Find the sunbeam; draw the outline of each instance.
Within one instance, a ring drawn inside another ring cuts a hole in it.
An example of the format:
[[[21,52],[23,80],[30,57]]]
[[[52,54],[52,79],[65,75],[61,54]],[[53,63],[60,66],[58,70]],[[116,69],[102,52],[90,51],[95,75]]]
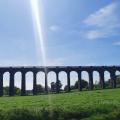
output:
[[[46,55],[44,43],[43,31],[42,26],[43,22],[42,24],[42,19],[41,15],[42,17],[41,13],[42,15],[42,10],[40,9],[38,0],[31,0],[30,3],[31,1],[32,16],[34,28],[35,37],[36,39],[35,38],[36,41],[36,45],[37,49],[40,48],[40,51],[38,51],[38,55],[39,57],[41,53],[42,55],[40,59],[42,59],[42,65],[45,66],[46,66]],[[52,107],[51,104],[52,100],[51,99],[51,95],[48,95],[48,101],[50,108]],[[45,67],[45,73],[47,77],[47,70]]]
[[[42,12],[42,9],[38,9],[41,7],[39,7],[39,3],[38,0],[30,0],[31,4],[32,16],[34,28],[35,39],[36,41],[36,47],[38,48],[35,48],[39,50],[37,54],[39,54],[38,57],[39,57],[41,53],[41,58],[42,62],[41,60],[43,66],[46,66],[46,54],[44,44],[44,40],[42,28],[42,14],[41,16]]]

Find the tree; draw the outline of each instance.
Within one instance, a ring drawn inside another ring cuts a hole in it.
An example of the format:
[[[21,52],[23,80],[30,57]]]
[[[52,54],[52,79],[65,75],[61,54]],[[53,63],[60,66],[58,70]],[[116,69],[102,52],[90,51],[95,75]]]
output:
[[[116,83],[117,87],[120,87],[120,75],[117,75],[116,78]]]
[[[59,89],[60,90],[62,86],[62,84],[60,80],[58,80],[58,82],[59,83],[51,82],[51,91],[54,92],[56,91],[56,87],[58,83],[58,90]]]
[[[120,87],[120,75],[117,75],[115,76],[116,82],[117,87]],[[108,81],[104,81],[105,85],[106,88],[110,88],[111,86],[111,79],[106,80]],[[100,87],[100,81],[96,84],[95,85],[96,87]]]
[[[117,75],[115,76],[116,82],[117,87],[120,87],[120,75]],[[111,85],[111,81],[113,80],[109,79],[108,81],[105,81],[105,85],[106,87],[110,87]]]
[[[82,89],[83,88],[87,88],[88,86],[88,82],[84,80],[81,80]],[[74,85],[70,86],[71,90],[76,89],[78,89],[78,81],[76,81]],[[64,89],[66,92],[68,88],[67,84],[64,88]]]
[[[68,89],[68,85],[65,85],[64,90],[65,91],[69,90]]]
[[[37,94],[42,93],[43,93],[45,89],[41,84],[37,84],[39,85],[36,85],[36,90]]]
[[[9,87],[7,86],[3,88],[4,94],[4,95],[8,95],[9,93]]]
[[[16,95],[20,95],[21,91],[20,88],[16,87],[14,87],[14,90]]]
[[[62,84],[60,80],[58,80],[58,89],[60,90],[62,86]],[[57,84],[57,83],[56,82],[56,84]]]
[[[88,82],[84,80],[81,80],[81,87],[83,88],[87,88],[88,86]],[[76,81],[74,85],[74,89],[78,89],[78,81]]]
[[[56,91],[56,86],[55,82],[51,82],[51,91],[54,92]]]
[[[14,89],[14,94],[16,95],[20,95],[21,91],[20,88],[19,88],[15,86]],[[9,93],[9,86],[7,86],[3,88],[4,94],[4,95],[8,95]]]

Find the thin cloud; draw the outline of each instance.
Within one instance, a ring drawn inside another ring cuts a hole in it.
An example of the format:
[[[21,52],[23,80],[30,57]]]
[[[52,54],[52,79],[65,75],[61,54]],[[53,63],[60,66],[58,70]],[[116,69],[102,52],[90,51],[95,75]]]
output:
[[[120,46],[120,41],[116,42],[114,42],[113,45],[116,46]]]
[[[1,59],[0,61],[0,65],[1,67],[8,66],[22,66],[20,65],[25,66],[32,66],[33,64],[33,62],[32,61],[20,58],[16,59],[5,59],[7,60]],[[18,59],[19,59],[19,60],[18,61]]]
[[[49,27],[49,30],[54,32],[62,30],[61,29],[61,27],[57,25],[53,25]]]
[[[65,65],[65,63],[66,59],[62,58],[55,58],[57,59],[53,58],[55,59],[47,59],[47,66],[60,66]]]
[[[118,4],[117,3],[113,3],[111,4],[110,4],[100,9],[94,13],[88,16],[83,22],[85,24],[86,28],[84,32],[84,34],[82,33],[88,40],[89,39],[108,38],[106,37],[112,36],[118,34],[116,30],[116,29],[120,27],[119,20],[119,18],[117,12],[116,12],[118,8]]]
[[[115,15],[114,16],[117,6],[117,4],[116,3],[112,3],[112,4],[106,6],[102,8],[96,12],[88,16],[87,19],[86,18],[83,22],[86,24],[91,26],[102,27],[109,23],[110,23],[114,24],[112,23],[116,24],[117,21],[118,23],[118,20]]]
[[[92,39],[90,40],[95,39],[102,37],[106,37],[106,33],[102,31],[98,30],[89,30],[91,31],[86,31],[86,38],[88,39]]]

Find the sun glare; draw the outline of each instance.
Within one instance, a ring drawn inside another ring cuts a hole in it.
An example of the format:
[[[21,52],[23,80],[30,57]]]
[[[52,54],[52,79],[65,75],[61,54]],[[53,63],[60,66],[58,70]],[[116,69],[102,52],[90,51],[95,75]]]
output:
[[[42,25],[43,23],[42,24],[42,19],[41,15],[42,17],[41,13],[42,15],[42,10],[38,9],[40,8],[38,0],[31,0],[31,6],[32,12],[32,16],[34,28],[35,37],[36,39],[35,38],[36,42],[36,45],[37,49],[40,48],[40,51],[38,51],[38,56],[40,56],[42,61],[42,65],[45,66],[46,66],[46,55],[44,43],[43,32]],[[48,102],[50,106],[51,107],[52,107],[51,104],[52,100],[51,99],[51,95],[49,95],[48,98]],[[45,73],[47,76],[47,70],[45,67]],[[43,56],[40,55],[41,53],[42,55]]]
[[[42,9],[38,6],[40,5],[38,0],[30,0],[32,13],[33,24],[34,26],[34,30],[36,45],[36,49],[38,50],[37,53],[39,58],[41,56],[40,60],[43,60],[41,61],[43,66],[46,66],[46,54],[44,44],[44,40],[42,28]]]

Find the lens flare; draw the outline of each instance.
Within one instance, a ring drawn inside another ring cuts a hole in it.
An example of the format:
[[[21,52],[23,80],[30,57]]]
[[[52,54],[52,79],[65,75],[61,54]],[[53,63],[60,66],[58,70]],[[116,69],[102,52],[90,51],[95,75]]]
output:
[[[40,53],[41,54],[41,58],[39,59],[43,60],[41,61],[43,66],[46,66],[46,54],[44,44],[43,32],[42,25],[42,8],[38,6],[40,5],[38,1],[39,0],[30,0],[31,8],[32,12],[32,16],[34,28],[34,31],[36,43],[36,47],[38,50],[38,55],[39,53],[38,57],[40,57]]]
[[[38,1],[39,0],[30,0],[31,8],[32,12],[32,16],[34,28],[34,31],[36,43],[36,48],[39,49],[38,54],[38,58],[39,56],[42,61],[42,65],[45,66],[46,66],[46,55],[44,41],[45,43],[43,36],[43,31],[42,24],[43,26],[42,19],[42,9],[38,9],[42,7],[40,2],[40,5]],[[51,104],[52,100],[51,99],[51,95],[48,95],[48,101],[50,108],[52,108]],[[45,67],[45,73],[47,76],[47,70]]]

